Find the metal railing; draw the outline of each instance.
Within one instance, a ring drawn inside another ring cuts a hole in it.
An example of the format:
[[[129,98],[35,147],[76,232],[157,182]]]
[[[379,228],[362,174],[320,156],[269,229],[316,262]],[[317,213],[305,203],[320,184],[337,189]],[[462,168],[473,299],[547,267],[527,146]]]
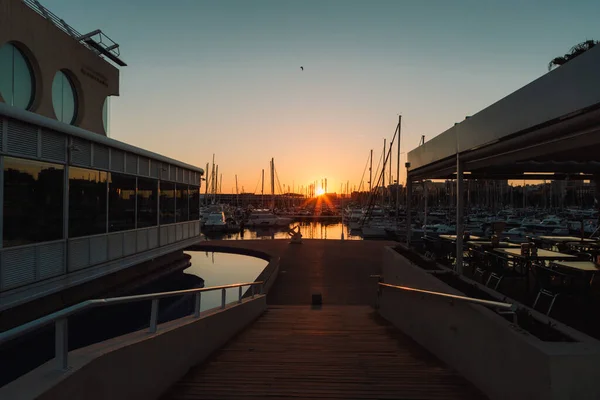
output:
[[[68,369],[68,318],[90,308],[129,303],[147,300],[151,300],[151,308],[148,333],[157,333],[159,300],[163,298],[194,294],[194,318],[200,318],[201,302],[201,293],[206,292],[221,290],[221,309],[226,308],[226,290],[232,288],[239,288],[239,293],[237,303],[241,303],[243,296],[243,287],[248,286],[251,291],[252,299],[255,295],[255,287],[259,286],[259,294],[263,294],[263,282],[259,281],[201,288],[118,297],[88,300],[16,327],[7,331],[0,333],[0,345],[8,341],[53,323],[55,324],[55,358],[60,369],[64,370]]]
[[[117,44],[100,30],[96,30],[85,35],[83,35],[68,24],[64,20],[53,13],[39,2],[38,0],[22,0],[26,5],[41,16],[50,22],[62,31],[72,37],[85,47],[96,54],[101,56],[101,52],[97,49],[87,44],[85,40],[97,35],[99,36],[100,40],[98,44],[102,46],[106,52],[112,53],[116,57],[120,56],[119,44]],[[103,43],[103,38],[107,39],[109,43]]]
[[[428,295],[439,298],[449,299],[451,301],[455,301],[476,304],[495,309],[501,315],[509,315],[513,318],[513,323],[517,324],[517,317],[516,313],[517,307],[515,304],[506,303],[463,296],[440,292],[437,292],[414,288],[389,284],[381,282],[378,282],[379,288],[387,288],[411,292]],[[379,295],[382,294],[380,290]]]

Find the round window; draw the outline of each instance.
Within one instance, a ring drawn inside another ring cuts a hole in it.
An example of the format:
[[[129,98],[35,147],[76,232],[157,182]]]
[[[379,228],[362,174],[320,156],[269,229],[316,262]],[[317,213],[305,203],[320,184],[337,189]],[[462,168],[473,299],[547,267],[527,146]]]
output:
[[[109,97],[106,97],[106,98],[103,105],[102,112],[102,118],[104,130],[107,135],[108,135],[109,126],[108,122],[109,106]]]
[[[34,78],[31,66],[24,54],[13,44],[7,43],[0,47],[0,93],[7,104],[24,109],[29,109],[32,104],[34,97]]]
[[[62,71],[58,71],[54,78],[52,86],[52,101],[55,114],[58,120],[65,123],[71,124],[75,121],[77,114],[77,98],[76,91],[72,82],[66,74]]]

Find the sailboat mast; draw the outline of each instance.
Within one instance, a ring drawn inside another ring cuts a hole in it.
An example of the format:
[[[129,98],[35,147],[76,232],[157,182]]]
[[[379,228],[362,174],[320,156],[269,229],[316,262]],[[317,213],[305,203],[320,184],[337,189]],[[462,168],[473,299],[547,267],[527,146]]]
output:
[[[214,202],[216,203],[218,188],[218,183],[219,170],[218,165],[216,165],[215,174],[213,196]]]
[[[264,208],[264,169],[262,169],[261,189],[261,208]]]
[[[204,200],[205,204],[208,204],[208,187],[210,183],[209,164],[207,161],[206,166],[206,174],[205,189],[205,193]]]
[[[237,174],[235,175],[236,189],[236,206],[239,207],[239,200],[238,183]]]
[[[370,152],[369,171],[369,192],[373,191],[372,190],[372,173],[373,155],[373,149],[371,149]]]
[[[400,163],[401,149],[400,145],[401,141],[401,115],[399,115],[398,124],[398,131],[397,154],[397,166],[396,170],[397,174],[396,176],[397,180],[396,191],[396,213],[397,219],[399,219],[400,201]]]
[[[273,212],[275,208],[275,193],[274,174],[274,158],[272,158],[271,163],[271,188],[272,200],[272,204],[271,208]]]
[[[385,173],[387,157],[386,156],[386,140],[384,137],[383,154],[383,158],[382,177],[382,204],[384,203],[385,199]]]

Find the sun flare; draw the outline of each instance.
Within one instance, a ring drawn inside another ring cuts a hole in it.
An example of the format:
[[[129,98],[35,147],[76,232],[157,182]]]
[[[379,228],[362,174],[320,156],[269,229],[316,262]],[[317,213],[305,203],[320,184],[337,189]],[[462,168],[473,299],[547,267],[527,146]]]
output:
[[[321,196],[321,195],[325,194],[325,190],[322,188],[317,188],[316,190],[316,194],[317,196]]]

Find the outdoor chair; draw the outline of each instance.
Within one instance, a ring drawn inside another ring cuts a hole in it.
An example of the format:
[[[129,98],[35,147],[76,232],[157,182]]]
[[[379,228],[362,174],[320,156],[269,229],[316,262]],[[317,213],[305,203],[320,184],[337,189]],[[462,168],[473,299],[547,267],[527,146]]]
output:
[[[566,296],[580,295],[586,291],[586,287],[590,284],[580,275],[575,275],[558,271],[538,264],[534,264],[533,269],[539,288],[538,293],[532,307],[535,308],[542,295],[552,299],[545,315],[549,315],[559,295]]]
[[[501,282],[505,278],[516,277],[522,275],[515,271],[514,267],[510,267],[508,264],[508,259],[496,254],[492,253],[488,253],[489,265],[488,263],[490,274],[485,285],[488,286],[494,281],[496,282],[493,290],[497,290]]]

